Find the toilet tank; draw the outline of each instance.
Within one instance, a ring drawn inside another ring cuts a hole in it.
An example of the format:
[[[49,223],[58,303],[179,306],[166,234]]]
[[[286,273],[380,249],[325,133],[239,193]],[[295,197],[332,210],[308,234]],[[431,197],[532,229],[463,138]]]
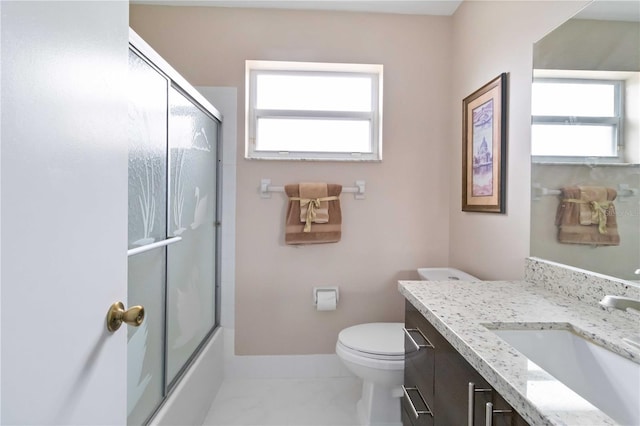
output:
[[[434,281],[450,281],[454,280],[469,281],[481,281],[478,278],[457,269],[451,268],[419,268],[417,270],[421,280]]]

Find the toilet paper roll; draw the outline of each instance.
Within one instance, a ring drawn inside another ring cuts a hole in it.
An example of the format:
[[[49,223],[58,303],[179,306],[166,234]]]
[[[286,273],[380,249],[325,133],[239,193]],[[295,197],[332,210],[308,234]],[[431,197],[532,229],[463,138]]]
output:
[[[317,291],[317,305],[316,307],[318,311],[331,311],[336,309],[337,303],[337,292],[333,290],[329,290],[325,291]]]

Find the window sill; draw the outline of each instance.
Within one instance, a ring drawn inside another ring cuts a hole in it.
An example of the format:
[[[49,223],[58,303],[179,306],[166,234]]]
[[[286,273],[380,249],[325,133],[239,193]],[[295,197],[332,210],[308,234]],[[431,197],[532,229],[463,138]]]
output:
[[[255,153],[252,155],[245,155],[245,159],[253,161],[255,160],[260,161],[266,160],[267,161],[294,161],[317,162],[382,162],[382,158],[378,156],[370,154],[354,155],[344,154],[346,155],[324,156],[320,154],[305,156],[298,153],[278,154],[256,155]]]
[[[531,165],[542,165],[565,166],[579,166],[602,167],[640,167],[640,164],[636,163],[603,163],[584,161],[586,162],[579,162],[573,161],[569,162],[553,161],[533,160]]]

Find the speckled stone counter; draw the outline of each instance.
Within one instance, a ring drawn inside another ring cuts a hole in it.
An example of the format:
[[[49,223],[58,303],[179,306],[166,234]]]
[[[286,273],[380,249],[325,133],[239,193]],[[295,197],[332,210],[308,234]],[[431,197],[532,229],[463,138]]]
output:
[[[584,426],[617,425],[615,421],[585,401],[572,391],[543,370],[530,370],[527,358],[501,339],[486,327],[511,329],[515,328],[530,329],[554,328],[567,329],[569,323],[575,332],[635,362],[640,364],[640,351],[624,344],[622,339],[640,332],[640,317],[628,312],[606,310],[593,303],[579,301],[557,289],[553,291],[539,282],[513,281],[488,281],[474,282],[452,281],[399,281],[399,290],[497,391],[533,426],[542,425],[579,425]],[[544,389],[535,389],[535,382],[544,384]]]

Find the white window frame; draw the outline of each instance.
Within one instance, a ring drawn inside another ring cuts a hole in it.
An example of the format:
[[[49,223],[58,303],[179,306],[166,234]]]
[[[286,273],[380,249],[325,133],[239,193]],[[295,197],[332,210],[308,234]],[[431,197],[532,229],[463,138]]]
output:
[[[613,126],[615,130],[613,143],[616,156],[604,157],[606,156],[566,156],[532,155],[533,162],[568,163],[624,163],[624,81],[622,80],[581,78],[577,77],[563,78],[534,78],[534,82],[548,83],[591,84],[611,84],[614,88],[614,117],[588,117],[566,116],[542,116],[532,115],[532,125],[539,124],[595,125],[600,125]]]
[[[353,161],[382,161],[382,98],[383,66],[375,64],[346,64],[247,60],[246,64],[245,135],[245,158],[250,159],[275,160]],[[258,75],[270,73],[300,75],[327,75],[332,76],[349,75],[364,76],[372,78],[372,112],[337,111],[322,111],[257,109],[256,104],[256,83]],[[302,151],[260,151],[256,149],[256,126],[259,118],[294,118],[317,119],[333,119],[337,120],[352,119],[367,120],[370,124],[370,150],[366,152]]]

